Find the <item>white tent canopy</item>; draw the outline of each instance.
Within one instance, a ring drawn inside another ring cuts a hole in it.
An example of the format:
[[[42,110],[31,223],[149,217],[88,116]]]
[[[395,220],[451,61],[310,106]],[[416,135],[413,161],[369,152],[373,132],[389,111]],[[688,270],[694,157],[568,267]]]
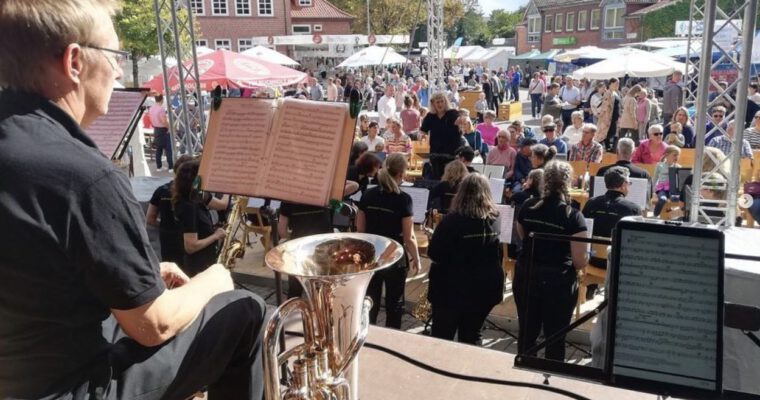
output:
[[[339,64],[337,67],[342,68],[353,68],[378,65],[387,65],[402,64],[408,62],[407,58],[397,53],[392,48],[388,47],[370,46],[352,55]]]
[[[242,54],[256,58],[261,60],[280,65],[299,65],[298,62],[283,54],[275,50],[259,45],[247,50],[246,50],[241,53]]]
[[[444,59],[462,59],[466,58],[471,54],[484,50],[486,50],[480,46],[460,46],[455,55],[452,57],[454,46],[452,46],[444,50]]]
[[[492,48],[482,49],[478,51],[472,52],[464,58],[464,62],[471,63],[485,64],[489,70],[496,70],[500,67],[506,66],[510,57],[513,53],[502,47],[496,47]]]
[[[602,60],[610,58],[612,54],[610,50],[604,49],[594,46],[584,46],[577,49],[570,50],[562,53],[554,57],[554,62],[571,62],[577,59],[598,59]]]
[[[591,79],[608,79],[614,77],[621,77],[627,75],[631,77],[661,77],[669,75],[677,70],[682,72],[686,72],[686,65],[667,57],[632,48],[615,49],[612,57],[573,72],[573,78],[578,79],[584,78]]]

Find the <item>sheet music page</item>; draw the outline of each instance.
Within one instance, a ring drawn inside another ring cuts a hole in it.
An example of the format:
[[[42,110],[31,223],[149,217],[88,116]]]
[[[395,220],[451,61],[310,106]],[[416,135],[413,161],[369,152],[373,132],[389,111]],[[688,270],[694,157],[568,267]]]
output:
[[[718,239],[624,229],[621,235],[621,241],[613,370],[613,374],[689,386],[704,389],[714,389],[716,385],[716,360],[718,335],[722,323],[718,321],[720,243]]]
[[[266,168],[263,181],[263,188],[266,196],[308,205],[325,206],[329,201],[329,196],[335,176],[336,168],[347,168],[343,165],[336,166],[348,109],[345,103],[315,102],[285,98],[272,128],[271,156]]]
[[[514,226],[514,214],[515,208],[509,205],[505,205],[497,204],[496,207],[499,211],[500,215],[499,217],[500,227],[500,242],[510,244],[511,242],[513,226]]]
[[[584,218],[586,225],[587,228],[586,235],[587,238],[592,238],[593,234],[594,220],[591,218]],[[589,242],[586,247],[586,251],[587,253],[591,252],[591,245]]]
[[[470,165],[473,169],[482,174],[484,174],[485,169],[485,165],[483,164],[476,164],[474,163]],[[488,177],[487,174],[486,177]]]
[[[85,131],[90,138],[94,141],[100,151],[108,158],[113,158],[121,143],[125,137],[132,121],[139,111],[138,109],[143,103],[146,95],[145,92],[133,91],[121,91],[115,90],[112,94],[109,102],[107,114],[100,117],[91,125]]]
[[[251,197],[248,201],[247,207],[254,208],[259,208],[265,205],[265,199],[260,198]],[[281,202],[277,200],[272,200],[270,203],[270,208],[274,210],[276,210],[280,208]]]
[[[413,223],[423,223],[425,218],[425,214],[427,210],[427,206],[429,197],[429,190],[424,188],[406,187],[401,187],[401,190],[411,196],[413,204]]]
[[[484,169],[484,174],[488,178],[503,178],[504,176],[505,168],[504,166],[496,165],[486,165]]]
[[[649,182],[647,179],[639,178],[630,178],[631,182],[628,195],[625,196],[626,199],[632,201],[644,210],[649,208],[648,196],[649,192]],[[593,180],[593,189],[591,195],[593,198],[604,194],[607,190],[603,177],[596,177]]]
[[[224,98],[220,110],[212,111],[199,172],[203,189],[207,191],[253,196],[257,195],[260,176],[262,172],[266,156],[267,132],[274,113],[273,100],[256,100],[240,98]]]
[[[491,190],[492,195],[494,202],[498,204],[502,202],[504,190],[504,186],[505,180],[497,178],[489,178],[489,182]]]

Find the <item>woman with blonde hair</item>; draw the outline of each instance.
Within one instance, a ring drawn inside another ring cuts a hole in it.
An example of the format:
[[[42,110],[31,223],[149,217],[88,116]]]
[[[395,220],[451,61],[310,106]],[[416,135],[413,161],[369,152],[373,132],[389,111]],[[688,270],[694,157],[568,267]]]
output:
[[[429,245],[428,254],[432,261],[428,299],[432,305],[432,336],[453,341],[455,334],[462,343],[478,344],[483,323],[493,307],[501,302],[505,277],[501,265],[501,255],[499,214],[493,201],[488,180],[480,174],[470,174],[461,182],[459,190],[453,200],[450,211],[437,227]]]
[[[389,268],[376,272],[371,279],[367,292],[374,303],[370,311],[370,322],[375,325],[379,309],[384,285],[385,288],[386,327],[400,329],[405,304],[404,293],[407,273],[410,268],[413,276],[419,272],[420,259],[413,227],[413,208],[411,196],[399,189],[407,168],[407,161],[405,156],[397,152],[387,156],[383,169],[377,173],[378,186],[368,189],[361,198],[356,220],[357,232],[377,234],[403,243],[406,255],[411,260],[408,265],[406,256]]]
[[[431,109],[422,122],[420,129],[422,133],[428,136],[430,147],[430,160],[432,168],[432,173],[434,181],[441,178],[444,168],[447,163],[453,160],[456,149],[461,146],[461,136],[457,124],[459,117],[459,112],[452,108],[446,93],[440,92],[434,94],[430,100]]]
[[[523,250],[518,259],[515,274],[514,290],[520,328],[518,340],[518,346],[521,354],[532,348],[542,330],[545,337],[550,337],[569,324],[578,296],[577,272],[587,264],[588,256],[585,243],[534,239],[532,233],[545,233],[586,238],[586,225],[582,214],[571,206],[570,190],[573,171],[568,162],[552,161],[545,166],[543,192],[541,197],[527,200],[518,213],[515,226],[518,236],[523,242]],[[546,359],[565,360],[564,335],[546,347],[545,355]]]
[[[438,210],[443,213],[448,212],[452,199],[456,194],[460,183],[469,173],[464,163],[458,160],[455,160],[446,165],[443,176],[440,182],[430,190],[429,199],[429,208],[433,208]]]

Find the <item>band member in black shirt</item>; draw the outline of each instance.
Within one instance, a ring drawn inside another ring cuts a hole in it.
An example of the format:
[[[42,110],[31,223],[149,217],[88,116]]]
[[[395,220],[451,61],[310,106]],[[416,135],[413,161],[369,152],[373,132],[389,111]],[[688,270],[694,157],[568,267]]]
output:
[[[540,240],[535,242],[535,250],[531,232],[586,237],[586,226],[582,214],[571,206],[569,192],[573,172],[571,166],[565,162],[551,161],[544,168],[544,188],[542,197],[525,201],[517,217],[516,230],[524,245],[516,267],[514,289],[520,328],[518,343],[521,354],[533,347],[542,329],[545,337],[549,337],[569,324],[578,296],[577,272],[587,264],[586,244],[573,242]],[[545,355],[547,359],[564,360],[565,352],[564,335],[546,347]]]
[[[388,156],[383,169],[378,174],[379,185],[367,190],[360,201],[356,221],[357,231],[380,235],[397,241],[403,245],[410,263],[408,267],[406,256],[393,266],[375,273],[371,279],[367,292],[374,303],[370,312],[370,322],[375,324],[379,310],[383,286],[385,286],[386,327],[400,329],[405,303],[404,294],[407,272],[410,268],[413,276],[419,272],[420,259],[413,227],[413,208],[411,196],[399,189],[407,167],[406,157],[400,153],[395,153]]]
[[[428,208],[437,210],[442,213],[447,213],[452,200],[456,194],[460,183],[469,173],[466,166],[462,162],[455,160],[446,165],[442,179],[439,183],[430,190]]]
[[[197,274],[216,262],[218,253],[218,242],[226,237],[225,229],[215,228],[209,209],[198,188],[194,188],[193,184],[198,173],[199,160],[192,160],[181,165],[175,178],[172,190],[172,201],[178,226],[182,234],[184,253],[184,259],[183,270],[191,277]]]
[[[331,212],[329,208],[283,202],[280,207],[279,211],[278,232],[281,239],[295,239],[316,234],[329,233],[333,232]],[[288,276],[288,297],[297,297],[301,296],[303,289],[295,277]],[[290,233],[287,231],[290,227]]]
[[[635,165],[631,162],[632,156],[635,149],[635,145],[634,141],[628,138],[621,138],[617,143],[617,156],[618,160],[615,164],[602,167],[598,171],[596,176],[603,177],[607,171],[609,169],[615,166],[623,167],[629,170],[631,178],[651,179],[650,174],[645,170]]]
[[[616,166],[607,170],[604,176],[605,185],[607,190],[605,194],[590,199],[585,205],[582,212],[585,218],[594,219],[593,236],[610,237],[618,221],[627,216],[640,216],[642,212],[641,208],[636,204],[624,198],[629,193],[630,183],[630,173],[628,169]],[[606,259],[604,265],[599,267],[606,268]]]
[[[149,243],[144,212],[135,198],[126,174],[115,167],[83,130],[108,111],[113,84],[122,76],[120,44],[111,20],[117,11],[115,0],[67,0],[45,1],[5,0],[0,1],[0,164],[0,292],[0,398],[29,399],[186,399],[205,389],[209,399],[260,399],[263,391],[260,336],[266,308],[262,299],[246,291],[234,291],[230,271],[218,264],[190,279],[174,263],[160,263]]]
[[[347,171],[346,180],[358,183],[358,189],[352,191],[347,193],[347,197],[352,195],[359,191],[363,193],[365,192],[370,181],[370,178],[374,178],[382,166],[382,162],[374,153],[366,152],[360,156],[355,163],[349,166]]]
[[[151,198],[146,215],[146,220],[149,225],[159,226],[159,235],[161,255],[161,261],[168,262],[173,262],[181,266],[184,261],[184,250],[183,246],[182,235],[177,227],[171,199],[172,199],[171,188],[173,181],[167,183],[158,187],[154,192]],[[173,171],[176,176],[179,166],[185,162],[193,159],[193,157],[188,155],[183,155],[173,164]]]
[[[496,206],[492,198],[488,180],[480,174],[470,174],[462,182],[448,213],[437,227],[429,245],[428,253],[433,262],[430,272],[430,282],[428,298],[432,305],[432,333],[434,337],[452,340],[456,334],[459,342],[478,344],[483,323],[493,307],[502,301],[505,276],[501,264],[500,228]]]
[[[453,160],[456,149],[461,146],[461,136],[457,122],[459,118],[459,113],[452,107],[446,94],[441,92],[433,95],[430,99],[431,111],[426,115],[421,124],[420,131],[428,136],[430,145],[430,160],[433,172],[433,179],[438,180],[442,176],[445,166],[449,161]]]

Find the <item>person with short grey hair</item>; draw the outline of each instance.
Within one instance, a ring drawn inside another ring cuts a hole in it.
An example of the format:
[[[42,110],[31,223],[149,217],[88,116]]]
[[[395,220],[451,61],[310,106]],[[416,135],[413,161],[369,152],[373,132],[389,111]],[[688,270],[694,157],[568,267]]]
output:
[[[635,149],[635,145],[632,139],[628,138],[622,138],[618,140],[617,147],[617,154],[618,160],[615,164],[606,166],[599,169],[596,176],[601,177],[611,168],[615,166],[624,167],[630,171],[630,177],[646,179],[651,179],[650,174],[645,170],[633,164],[631,160]]]

